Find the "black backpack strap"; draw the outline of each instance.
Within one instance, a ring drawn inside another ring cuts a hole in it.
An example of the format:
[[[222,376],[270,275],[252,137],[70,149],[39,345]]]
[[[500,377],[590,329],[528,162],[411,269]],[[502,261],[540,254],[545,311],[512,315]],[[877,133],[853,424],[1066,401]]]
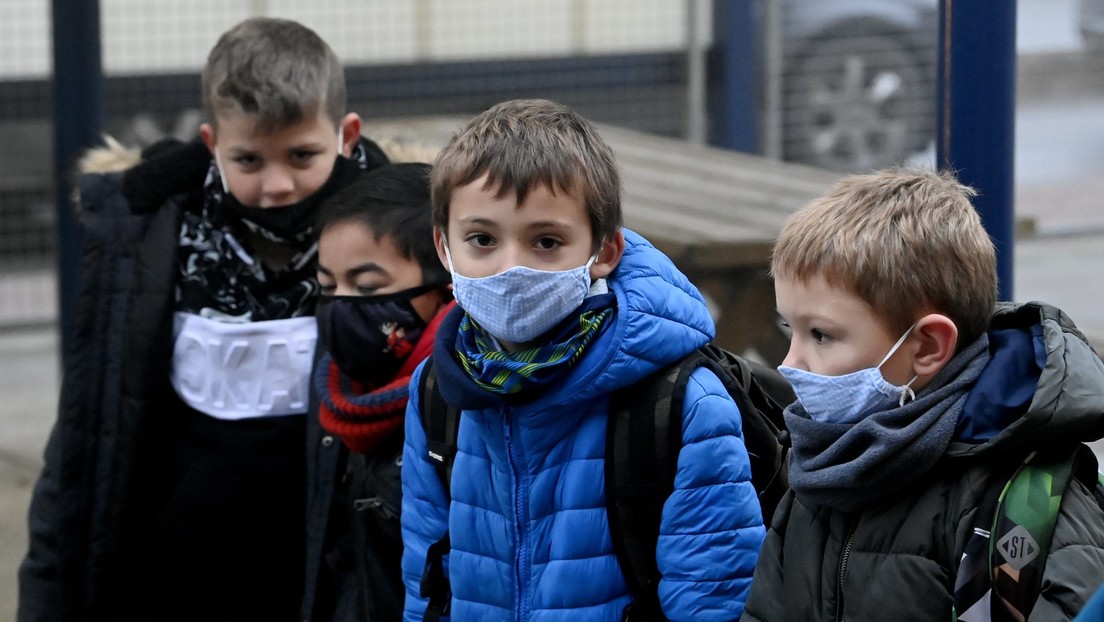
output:
[[[678,457],[682,444],[682,407],[688,377],[701,363],[700,357],[693,355],[674,366],[615,392],[610,398],[605,469],[606,481],[607,511],[613,545],[633,598],[621,619],[632,622],[665,620],[658,599],[659,573],[656,562],[656,552],[663,504],[673,491]]]
[[[428,605],[423,619],[427,622],[437,622],[443,617],[449,615],[451,600],[451,588],[449,579],[444,569],[443,557],[450,551],[450,541],[448,531],[445,535],[427,549],[427,559],[420,585],[420,597],[428,599]]]
[[[456,451],[456,437],[459,427],[460,411],[447,403],[439,390],[432,357],[428,357],[421,375],[419,388],[421,421],[426,435],[427,458],[434,464],[444,488],[446,497],[450,496],[451,474]]]
[[[456,442],[460,419],[460,411],[446,402],[438,387],[432,357],[428,357],[421,373],[418,393],[422,426],[426,436],[427,459],[434,465],[445,492],[446,498],[450,498],[451,474],[456,452]],[[451,550],[449,534],[446,530],[442,538],[427,548],[426,560],[420,585],[420,596],[429,600],[424,620],[428,622],[436,622],[442,617],[448,615],[451,601],[451,586],[444,568],[444,558]]]
[[[757,492],[765,525],[769,525],[775,509],[788,488],[787,454],[789,445],[782,413],[796,398],[789,384],[774,368],[736,355],[710,343],[700,350],[707,367],[719,378],[736,404],[741,414],[744,443],[749,456],[753,486]]]

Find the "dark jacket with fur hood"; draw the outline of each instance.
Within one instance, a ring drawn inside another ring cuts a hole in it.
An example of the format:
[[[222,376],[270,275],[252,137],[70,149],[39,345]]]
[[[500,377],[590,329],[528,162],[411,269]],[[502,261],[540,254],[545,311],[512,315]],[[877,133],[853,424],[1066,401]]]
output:
[[[202,619],[241,619],[242,612],[214,605],[241,601],[249,619],[295,619],[301,594],[305,487],[305,417],[296,416],[246,422],[228,422],[207,418],[184,406],[170,384],[177,250],[182,212],[200,208],[211,156],[199,141],[184,144],[167,142],[148,149],[141,160],[117,148],[86,157],[79,180],[80,219],[83,230],[82,277],[71,342],[62,357],[63,371],[58,417],[46,448],[45,467],[35,488],[29,515],[30,549],[19,570],[19,620],[130,620],[186,618],[190,607],[207,607]],[[293,534],[291,541],[266,543],[280,558],[282,584],[270,584],[268,598],[258,602],[250,594],[260,589],[272,560],[251,558],[267,549],[240,547],[240,538],[256,534]],[[241,495],[237,508],[257,514],[254,525],[235,525],[241,515],[195,525],[195,515],[220,516],[220,508],[196,508],[210,486],[220,494],[219,502]],[[257,568],[262,577],[228,577],[225,565]],[[278,511],[269,495],[275,493],[288,499]],[[182,489],[190,493],[182,505],[174,499]],[[268,617],[269,606],[287,615]],[[203,582],[211,575],[210,591]]]

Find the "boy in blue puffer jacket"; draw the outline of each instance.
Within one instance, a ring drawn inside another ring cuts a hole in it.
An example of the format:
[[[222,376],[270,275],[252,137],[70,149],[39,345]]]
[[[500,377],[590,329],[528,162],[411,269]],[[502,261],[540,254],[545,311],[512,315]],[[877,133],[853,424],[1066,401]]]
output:
[[[440,393],[461,415],[449,492],[444,490],[427,447],[417,399],[408,403],[404,454],[402,519],[407,620],[423,620],[428,603],[419,593],[429,547],[448,533],[452,545],[446,564],[452,592],[448,613],[455,620],[619,621],[632,599],[614,550],[606,510],[605,457],[609,394],[670,366],[712,339],[715,327],[700,294],[671,261],[641,237],[621,227],[620,182],[612,152],[589,123],[564,106],[544,100],[518,100],[491,107],[455,136],[437,159],[432,176],[434,235],[440,259],[452,272],[457,308],[442,321],[432,357]],[[699,367],[687,384],[682,421],[682,448],[672,494],[664,506],[656,559],[661,575],[658,590],[662,612],[671,620],[735,620],[741,615],[764,531],[736,406],[715,374]],[[411,381],[419,384],[423,366]]]

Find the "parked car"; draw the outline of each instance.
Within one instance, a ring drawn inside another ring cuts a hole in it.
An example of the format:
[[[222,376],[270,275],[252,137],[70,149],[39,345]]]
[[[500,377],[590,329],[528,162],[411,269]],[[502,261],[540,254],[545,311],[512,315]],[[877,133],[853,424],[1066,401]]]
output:
[[[783,5],[781,29],[784,36],[782,150],[785,159],[843,171],[862,171],[903,162],[932,143],[935,130],[936,71],[938,35],[938,3],[934,0],[787,0]]]
[[[1094,54],[1104,53],[1104,0],[1081,0],[1078,15],[1078,27],[1087,51]]]

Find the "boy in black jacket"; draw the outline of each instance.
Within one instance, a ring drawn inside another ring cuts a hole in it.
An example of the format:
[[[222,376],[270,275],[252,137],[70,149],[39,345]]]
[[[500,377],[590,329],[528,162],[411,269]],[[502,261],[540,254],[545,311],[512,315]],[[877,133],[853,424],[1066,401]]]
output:
[[[223,34],[212,50],[202,75],[207,121],[200,129],[201,140],[185,145],[162,144],[124,172],[89,174],[80,179],[82,219],[86,228],[83,281],[73,341],[65,357],[59,413],[30,509],[30,549],[20,569],[20,620],[84,620],[295,620],[303,584],[305,458],[305,415],[316,334],[314,307],[318,293],[312,225],[318,204],[363,171],[387,160],[373,143],[359,139],[360,117],[347,112],[343,69],[329,46],[310,29],[285,19],[249,18]]]

